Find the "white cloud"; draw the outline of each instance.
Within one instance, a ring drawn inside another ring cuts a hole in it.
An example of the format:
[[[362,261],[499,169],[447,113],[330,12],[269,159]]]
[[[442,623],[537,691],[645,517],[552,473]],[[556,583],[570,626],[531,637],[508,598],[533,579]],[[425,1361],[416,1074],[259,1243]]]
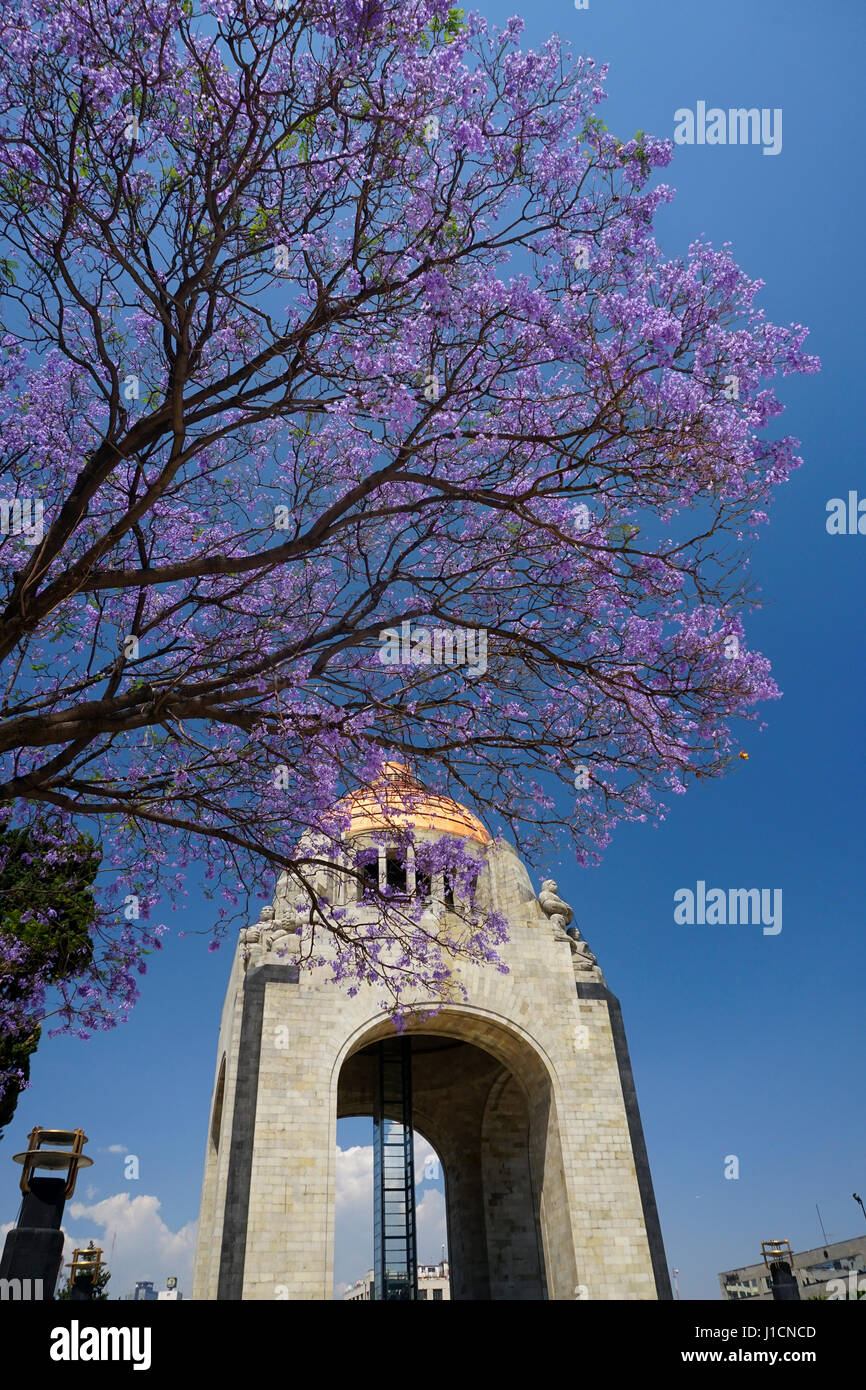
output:
[[[155,1195],[134,1195],[123,1191],[91,1205],[74,1200],[67,1206],[66,1217],[75,1244],[85,1246],[90,1239],[102,1246],[112,1277],[109,1286],[110,1297],[117,1298],[131,1292],[138,1280],[151,1280],[157,1288],[164,1287],[167,1276],[176,1275],[179,1287],[186,1297],[191,1297],[196,1221],[188,1222],[176,1232],[169,1228],[160,1215],[161,1202]]]
[[[416,1187],[426,1182],[441,1180],[441,1167],[437,1153],[425,1138],[416,1132],[414,1138],[415,1181]]]
[[[112,1144],[103,1151],[113,1154],[126,1154],[128,1148],[124,1145],[118,1144]]]
[[[369,1196],[371,1203],[373,1192],[373,1146],[354,1146],[345,1150],[337,1148],[336,1180],[336,1209],[346,1211],[354,1207]]]
[[[354,1146],[345,1150],[338,1148],[336,1163],[335,1258],[336,1293],[339,1298],[347,1286],[363,1276],[373,1264],[373,1146]]]
[[[431,1187],[425,1191],[416,1207],[417,1243],[419,1263],[438,1263],[442,1258],[442,1245],[446,1244],[446,1257],[447,1250],[446,1207],[443,1192]]]
[[[372,1267],[373,1255],[373,1146],[354,1146],[347,1149],[336,1149],[335,1292],[338,1299],[348,1285],[360,1278]],[[424,1192],[418,1196],[416,1211],[419,1260],[423,1263],[435,1263],[441,1259],[442,1245],[446,1240],[446,1215],[441,1171],[434,1187],[429,1176],[425,1178],[425,1167],[430,1172],[429,1162],[438,1158],[435,1151],[423,1137],[415,1133],[414,1149],[416,1185],[424,1184]]]

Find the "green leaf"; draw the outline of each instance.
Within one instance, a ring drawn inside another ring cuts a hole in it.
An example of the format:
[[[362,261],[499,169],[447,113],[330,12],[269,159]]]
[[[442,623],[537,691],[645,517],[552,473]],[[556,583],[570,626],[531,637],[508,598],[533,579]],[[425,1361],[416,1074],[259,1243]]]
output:
[[[627,523],[620,523],[610,529],[607,537],[609,544],[619,547],[624,548],[633,537],[639,534],[640,528],[634,525]]]
[[[99,867],[101,853],[90,836],[78,835],[68,842],[69,857],[50,864],[45,860],[45,843],[52,843],[52,837],[41,835],[38,821],[32,826],[0,831],[0,844],[10,852],[0,872],[0,936],[13,939],[24,951],[23,958],[17,962],[12,975],[26,978],[41,970],[50,983],[73,979],[87,969],[93,958],[92,926],[96,909],[91,888]],[[39,1042],[39,1028],[28,1024],[21,1032],[0,1038],[0,1072],[17,1065],[27,1074],[29,1057]],[[0,1128],[8,1122],[17,1102],[18,1091],[7,1092],[0,1106]],[[7,975],[2,984],[5,996],[15,998],[15,980]],[[50,906],[55,916],[41,920],[28,914]]]

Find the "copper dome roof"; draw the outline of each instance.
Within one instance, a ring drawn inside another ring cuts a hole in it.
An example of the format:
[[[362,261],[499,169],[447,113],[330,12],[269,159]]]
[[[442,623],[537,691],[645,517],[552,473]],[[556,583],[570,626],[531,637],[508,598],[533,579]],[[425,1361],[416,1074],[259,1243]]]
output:
[[[340,808],[348,811],[351,820],[346,835],[396,827],[436,832],[474,839],[485,845],[491,843],[492,838],[480,820],[467,809],[449,797],[428,791],[416,778],[407,765],[388,761],[383,767],[381,775],[371,786],[352,793],[339,803]]]

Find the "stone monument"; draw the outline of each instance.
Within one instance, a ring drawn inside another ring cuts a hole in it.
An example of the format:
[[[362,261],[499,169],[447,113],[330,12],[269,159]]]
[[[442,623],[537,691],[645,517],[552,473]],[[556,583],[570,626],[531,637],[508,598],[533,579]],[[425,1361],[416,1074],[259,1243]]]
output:
[[[449,834],[466,838],[484,863],[476,890],[484,902],[507,917],[509,938],[501,952],[508,974],[486,965],[456,964],[468,996],[409,1026],[403,1046],[411,1074],[412,1126],[435,1147],[444,1168],[452,1298],[467,1300],[652,1300],[672,1297],[620,1007],[551,878],[535,893],[527,870],[510,844],[493,840],[478,818],[452,800],[421,790],[406,768],[389,763],[375,794],[354,794],[346,840],[385,861],[388,829],[410,829],[414,845]],[[270,907],[240,935],[222,1015],[202,1196],[193,1296],[202,1300],[332,1299],[337,1121],[344,1116],[374,1114],[382,1046],[396,1034],[373,989],[364,986],[353,997],[319,972],[298,967],[304,931],[284,878]],[[335,862],[333,874],[321,870],[318,889],[358,921],[372,921],[377,908]],[[452,909],[442,881],[432,881],[430,911],[446,916]]]

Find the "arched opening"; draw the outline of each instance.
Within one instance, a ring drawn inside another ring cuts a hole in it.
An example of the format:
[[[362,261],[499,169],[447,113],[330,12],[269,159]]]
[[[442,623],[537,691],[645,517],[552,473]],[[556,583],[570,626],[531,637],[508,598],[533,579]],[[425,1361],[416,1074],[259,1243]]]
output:
[[[576,1283],[572,1250],[565,1236],[568,1206],[553,1093],[546,1065],[531,1044],[494,1020],[463,1010],[449,1008],[410,1029],[413,1128],[426,1138],[442,1164],[452,1298],[463,1300],[539,1300],[560,1295]],[[374,1108],[378,1042],[394,1034],[393,1025],[383,1019],[358,1040],[339,1071],[337,1118],[370,1114]],[[557,1214],[548,1236],[544,1210]]]
[[[334,1241],[334,1297],[346,1301],[368,1301],[373,1297],[374,1253],[373,1211],[374,1201],[374,1168],[373,1157],[374,1123],[372,1114],[340,1118],[337,1127],[337,1142]],[[445,1176],[441,1158],[425,1136],[416,1129],[414,1133],[414,1169],[417,1230],[418,1295],[420,1301],[439,1301],[451,1299],[446,1222]]]
[[[226,1058],[224,1054],[221,1062],[214,1096],[211,1127],[211,1140],[215,1152],[219,1150],[225,1089],[226,1067]]]

